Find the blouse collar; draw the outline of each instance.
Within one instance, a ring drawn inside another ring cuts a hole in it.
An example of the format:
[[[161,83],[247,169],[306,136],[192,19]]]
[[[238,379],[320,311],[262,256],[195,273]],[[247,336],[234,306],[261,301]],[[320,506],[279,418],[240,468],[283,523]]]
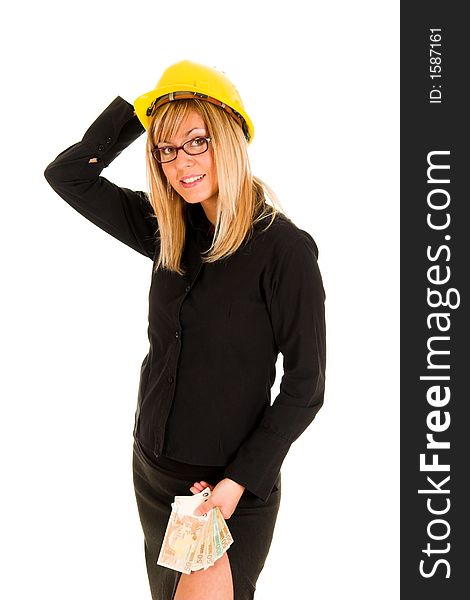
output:
[[[213,225],[207,217],[201,203],[192,204],[188,203],[186,205],[186,211],[188,220],[193,229],[201,230],[206,236],[211,236],[213,232]]]

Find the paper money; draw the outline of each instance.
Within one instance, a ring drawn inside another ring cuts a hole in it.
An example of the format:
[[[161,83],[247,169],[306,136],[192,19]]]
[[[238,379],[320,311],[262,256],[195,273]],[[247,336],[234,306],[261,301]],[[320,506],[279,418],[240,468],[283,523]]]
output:
[[[199,516],[193,515],[194,511],[203,501],[211,496],[211,491],[208,486],[202,492],[188,496],[175,496],[174,501],[171,505],[172,509],[158,559],[157,564],[188,574],[192,571],[209,568],[216,560],[222,556],[234,541],[218,506]]]

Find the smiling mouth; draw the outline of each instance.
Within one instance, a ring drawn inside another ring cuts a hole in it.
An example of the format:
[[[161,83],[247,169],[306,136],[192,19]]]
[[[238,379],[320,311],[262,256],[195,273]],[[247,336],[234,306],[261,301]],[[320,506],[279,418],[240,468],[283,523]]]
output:
[[[203,175],[205,174],[201,174],[199,175],[191,176],[183,178],[180,181],[184,183],[190,183],[198,179],[200,179],[205,176]]]
[[[185,187],[192,187],[196,185],[200,182],[202,181],[206,174],[202,174],[202,175],[185,179],[180,180],[181,184]]]

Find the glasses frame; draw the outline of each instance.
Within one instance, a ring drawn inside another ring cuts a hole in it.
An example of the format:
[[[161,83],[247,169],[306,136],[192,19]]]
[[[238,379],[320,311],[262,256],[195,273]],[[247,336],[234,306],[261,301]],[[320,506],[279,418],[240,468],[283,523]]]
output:
[[[177,158],[179,150],[183,150],[187,154],[190,156],[196,156],[205,153],[209,147],[209,143],[211,140],[211,136],[196,136],[188,140],[178,147],[169,145],[162,148],[158,148],[157,146],[152,149],[152,155],[156,161],[160,164],[166,164],[173,161]],[[190,153],[183,147],[197,139],[204,139],[206,142],[206,148],[201,152],[194,153]],[[166,148],[171,148],[176,151],[175,157],[169,160],[161,161],[157,156],[157,150],[162,150]]]

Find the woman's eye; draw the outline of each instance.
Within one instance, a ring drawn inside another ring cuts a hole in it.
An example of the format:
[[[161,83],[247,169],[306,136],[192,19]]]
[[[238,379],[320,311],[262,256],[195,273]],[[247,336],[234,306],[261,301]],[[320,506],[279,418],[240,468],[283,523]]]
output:
[[[194,138],[192,142],[194,146],[199,146],[204,144],[205,143],[205,139],[201,137],[196,137],[198,138]]]
[[[160,148],[160,152],[164,155],[170,155],[173,149],[172,147],[163,147],[165,148]]]

